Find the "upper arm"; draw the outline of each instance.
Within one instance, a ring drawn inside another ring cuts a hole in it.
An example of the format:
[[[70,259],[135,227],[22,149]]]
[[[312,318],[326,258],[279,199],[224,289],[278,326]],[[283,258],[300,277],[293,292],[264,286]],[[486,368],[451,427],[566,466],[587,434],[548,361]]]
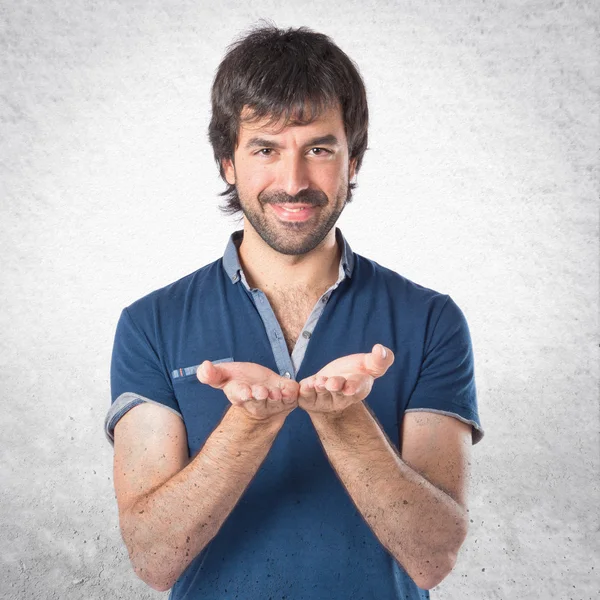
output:
[[[471,426],[451,416],[425,411],[415,411],[404,414],[401,426],[400,439],[402,440],[401,457],[409,466],[419,473],[435,486],[449,495],[466,510],[470,469],[470,456],[472,441],[472,430]]]
[[[450,297],[440,297],[431,314],[431,325],[428,330],[421,367],[415,386],[405,407],[400,432],[402,459],[435,486],[445,492],[466,510],[467,506],[470,469],[471,446],[479,441],[483,435],[478,414],[474,370],[474,358],[469,328],[463,313]]]
[[[184,467],[188,461],[188,451],[186,431],[166,368],[153,322],[155,318],[154,307],[145,305],[135,305],[136,320],[131,316],[129,308],[122,311],[116,330],[111,363],[111,386],[112,404],[106,419],[107,434],[111,439],[114,434],[114,482],[119,510],[121,516],[142,496],[161,485]]]
[[[130,509],[140,497],[159,487],[186,466],[189,461],[186,429],[180,416],[158,404],[145,402],[128,411],[116,424],[114,432],[114,484],[120,515]]]

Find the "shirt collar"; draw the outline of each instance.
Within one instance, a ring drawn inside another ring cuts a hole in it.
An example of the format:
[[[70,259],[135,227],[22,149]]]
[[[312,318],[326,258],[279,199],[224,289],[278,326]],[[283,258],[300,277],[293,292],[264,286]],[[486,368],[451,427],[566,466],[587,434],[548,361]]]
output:
[[[245,279],[239,260],[238,249],[243,237],[243,230],[239,230],[232,233],[227,243],[223,257],[223,266],[228,276],[233,283],[237,283],[241,279]],[[340,261],[340,280],[344,274],[350,278],[352,275],[354,264],[354,255],[348,243],[342,234],[340,229],[336,227],[335,232],[337,244],[342,248],[342,253]]]

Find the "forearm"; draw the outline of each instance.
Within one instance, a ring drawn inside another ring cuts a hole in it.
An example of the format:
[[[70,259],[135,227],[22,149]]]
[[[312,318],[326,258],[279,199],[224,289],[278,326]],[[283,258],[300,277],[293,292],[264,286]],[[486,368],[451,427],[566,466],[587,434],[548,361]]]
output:
[[[218,532],[222,524],[233,509],[265,458],[283,422],[283,418],[269,422],[252,421],[238,408],[232,406],[209,437],[199,453],[187,466],[159,487],[139,499],[121,518],[121,529],[136,573],[147,583],[157,589],[164,590],[169,589],[187,566]]]
[[[420,587],[429,588],[440,582],[452,568],[458,551],[466,535],[466,511],[447,494],[433,485],[403,462],[366,406],[361,402],[351,406],[338,415],[323,413],[309,413],[312,421],[330,461],[355,504],[379,540],[404,568]]]

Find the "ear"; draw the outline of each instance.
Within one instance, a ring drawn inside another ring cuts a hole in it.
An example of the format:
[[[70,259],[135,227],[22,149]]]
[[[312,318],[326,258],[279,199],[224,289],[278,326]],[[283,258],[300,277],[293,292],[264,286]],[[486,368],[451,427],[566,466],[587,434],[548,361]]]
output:
[[[349,165],[349,174],[348,178],[349,182],[351,182],[355,176],[355,172],[357,160],[355,157],[354,159],[350,160]]]
[[[222,160],[222,164],[226,180],[230,185],[235,185],[235,168],[232,159],[228,158]]]

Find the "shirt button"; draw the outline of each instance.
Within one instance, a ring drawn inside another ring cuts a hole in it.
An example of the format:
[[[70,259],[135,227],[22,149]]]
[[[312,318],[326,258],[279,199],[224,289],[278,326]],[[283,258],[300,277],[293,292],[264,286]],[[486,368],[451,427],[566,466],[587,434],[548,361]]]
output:
[[[302,336],[307,339],[309,339],[311,337],[311,333],[308,331],[303,331]]]
[[[287,378],[291,378],[291,374],[289,372],[285,372],[284,376]]]
[[[325,303],[327,302],[328,298],[329,297],[325,296],[323,297],[322,298],[322,302]]]

